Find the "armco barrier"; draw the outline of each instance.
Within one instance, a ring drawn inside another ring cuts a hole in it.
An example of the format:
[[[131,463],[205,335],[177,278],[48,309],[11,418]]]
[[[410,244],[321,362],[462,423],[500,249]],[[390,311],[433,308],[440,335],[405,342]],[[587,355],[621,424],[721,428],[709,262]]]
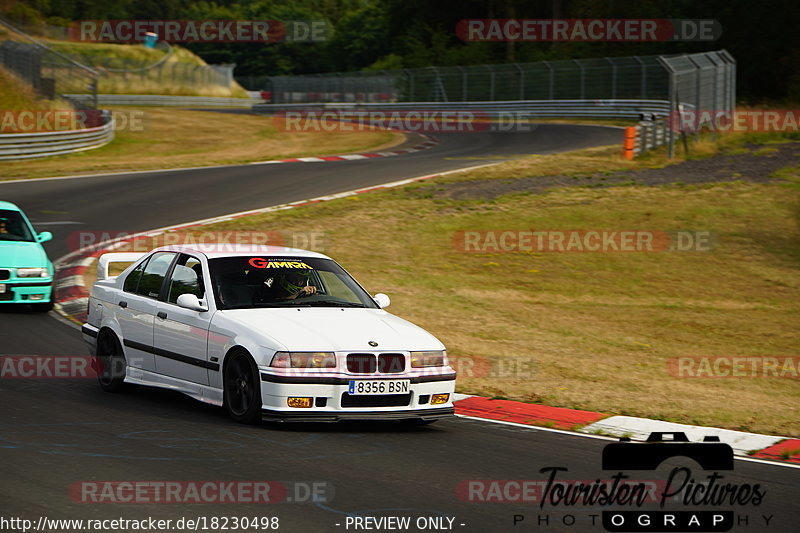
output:
[[[669,140],[668,121],[664,119],[660,119],[652,121],[642,121],[636,127],[636,142],[634,150],[635,155],[639,155],[649,150],[668,144]]]
[[[310,110],[314,109],[344,111],[466,111],[478,112],[493,115],[504,113],[514,113],[518,119],[520,115],[532,118],[572,118],[635,119],[654,118],[668,115],[670,111],[670,102],[666,100],[649,100],[627,99],[597,100],[577,99],[579,100],[540,100],[465,102],[406,102],[384,103],[316,103],[294,104],[271,104],[261,103],[253,105],[253,111],[267,113],[294,110]]]
[[[114,120],[109,118],[104,125],[89,129],[23,134],[0,134],[0,160],[19,160],[61,155],[100,147],[112,141],[114,137]]]
[[[626,127],[623,143],[623,155],[625,159],[631,160],[635,157],[655,148],[668,144],[669,138],[668,121],[664,119],[641,121],[635,126]]]
[[[187,107],[224,107],[249,108],[262,99],[258,98],[240,98],[218,97],[192,96],[153,95],[97,94],[98,105],[107,106],[164,106]],[[89,95],[75,94],[65,94],[64,97],[79,103],[84,104]]]

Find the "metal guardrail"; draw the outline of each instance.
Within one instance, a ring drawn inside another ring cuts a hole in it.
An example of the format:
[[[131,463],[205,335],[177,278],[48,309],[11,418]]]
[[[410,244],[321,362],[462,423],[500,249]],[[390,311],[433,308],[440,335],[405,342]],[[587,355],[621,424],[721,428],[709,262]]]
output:
[[[502,113],[514,113],[532,118],[548,118],[579,117],[583,118],[634,119],[652,118],[669,115],[671,103],[667,100],[641,100],[635,99],[583,100],[536,100],[514,101],[450,102],[349,103],[345,102],[336,103],[270,104],[261,103],[252,106],[255,112],[268,113],[295,110],[325,110],[365,112],[372,111],[469,111],[491,115]]]
[[[22,160],[60,155],[98,148],[112,141],[114,137],[114,120],[110,117],[105,125],[79,130],[18,134],[0,134],[0,160]]]
[[[642,121],[636,127],[636,138],[635,147],[633,151],[635,155],[639,155],[663,145],[668,144],[669,140],[669,135],[668,120],[662,119],[652,121]]]
[[[220,97],[192,96],[154,95],[101,94],[97,94],[98,105],[109,106],[165,106],[188,107],[225,107],[248,108],[261,101],[261,98],[242,98]],[[64,97],[82,104],[87,95],[75,94],[66,94]]]

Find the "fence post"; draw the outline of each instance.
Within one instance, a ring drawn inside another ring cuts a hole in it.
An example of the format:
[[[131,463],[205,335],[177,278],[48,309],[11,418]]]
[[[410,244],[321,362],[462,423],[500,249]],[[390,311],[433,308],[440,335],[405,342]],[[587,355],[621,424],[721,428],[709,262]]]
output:
[[[670,111],[667,118],[669,135],[668,140],[668,155],[670,159],[674,157],[674,140],[675,134],[673,124],[677,117],[678,125],[682,120],[680,114],[679,102],[677,101],[676,76],[675,71],[666,59],[662,56],[658,56],[658,61],[668,73],[668,98]]]
[[[583,66],[579,60],[575,59],[574,61],[578,66],[580,70],[580,99],[585,99],[585,70]]]
[[[701,68],[691,57],[687,55],[687,59],[691,62],[694,67],[693,71],[695,78],[695,117],[697,117],[701,116],[701,82]],[[695,118],[694,123],[694,133],[695,143],[699,140],[700,129],[699,124],[699,120]]]
[[[554,70],[548,61],[543,61],[544,65],[548,68],[550,74],[549,83],[549,99],[552,100],[554,99]]]
[[[491,65],[487,65],[488,70],[489,68],[490,74],[490,101],[494,101],[495,99],[495,73],[494,69]]]
[[[634,59],[640,64],[641,68],[640,81],[641,85],[640,92],[640,99],[646,99],[647,89],[647,84],[646,67],[645,63],[641,60],[639,56],[634,56]]]
[[[612,81],[611,99],[615,99],[617,90],[617,66],[610,57],[605,57],[606,61],[611,65],[612,71],[611,81]]]
[[[720,72],[720,67],[710,54],[705,54],[707,58],[713,65],[712,87],[713,101],[712,108],[713,106],[713,113],[712,117],[718,116],[720,109],[718,94],[717,79]],[[715,141],[718,140],[718,132],[714,122],[712,122],[711,129],[712,127],[712,134]],[[711,121],[716,121],[713,117]]]

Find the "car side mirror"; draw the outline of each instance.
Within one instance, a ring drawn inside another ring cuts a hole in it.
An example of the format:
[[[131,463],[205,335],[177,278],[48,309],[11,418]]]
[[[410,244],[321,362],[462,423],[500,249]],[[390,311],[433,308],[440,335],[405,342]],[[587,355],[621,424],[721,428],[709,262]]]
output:
[[[196,295],[186,293],[188,294],[181,294],[178,298],[176,303],[180,307],[191,310],[201,312],[205,312],[209,310],[206,304],[198,299]]]
[[[390,304],[390,300],[389,296],[383,293],[379,293],[374,296],[373,300],[377,303],[376,304],[382,309],[388,307]]]
[[[45,232],[38,233],[36,236],[36,240],[39,244],[40,243],[46,242],[52,240],[53,236],[51,232],[47,231],[43,231]]]

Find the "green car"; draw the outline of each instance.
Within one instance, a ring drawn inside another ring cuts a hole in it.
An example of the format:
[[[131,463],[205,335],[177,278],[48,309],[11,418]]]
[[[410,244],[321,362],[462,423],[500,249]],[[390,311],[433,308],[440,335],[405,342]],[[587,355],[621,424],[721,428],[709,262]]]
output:
[[[41,243],[51,240],[53,235],[49,232],[36,233],[24,213],[15,205],[8,202],[0,201],[0,303],[30,304],[35,310],[45,312],[53,307],[51,297],[54,269]]]

